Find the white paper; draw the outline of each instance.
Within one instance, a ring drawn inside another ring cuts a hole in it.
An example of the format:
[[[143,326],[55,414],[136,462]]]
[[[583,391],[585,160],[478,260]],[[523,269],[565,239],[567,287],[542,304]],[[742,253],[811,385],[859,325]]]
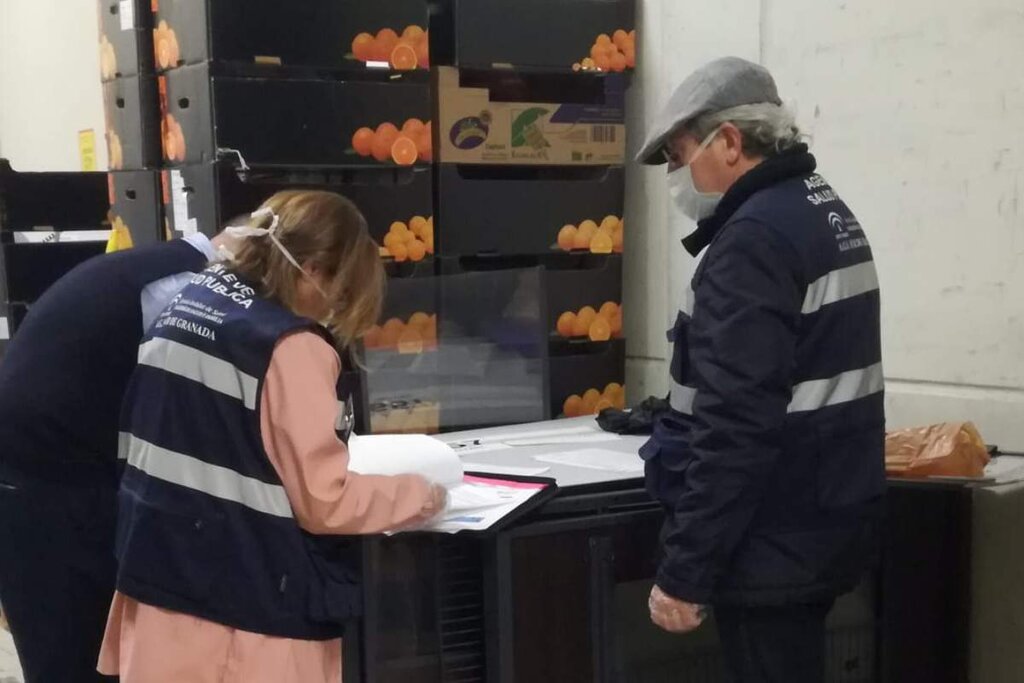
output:
[[[503,485],[499,482],[492,483],[468,482],[462,486],[450,490],[449,508],[443,517],[428,525],[423,530],[451,533],[472,530],[486,530],[541,491],[543,487]]]
[[[518,476],[537,476],[548,471],[551,468],[545,467],[521,467],[497,465],[481,463],[474,463],[463,461],[463,466],[466,471],[497,475]]]
[[[526,439],[511,439],[504,442],[507,445],[513,447],[520,447],[562,444],[577,444],[607,442],[620,440],[619,435],[612,433],[602,432],[601,433],[570,435],[572,436],[560,436],[538,437]]]
[[[460,485],[463,479],[463,467],[460,459],[447,444],[425,435],[374,435],[370,436],[353,436],[349,439],[348,448],[350,457],[349,469],[357,473],[382,475],[419,474],[431,481],[449,488]]]
[[[642,473],[644,468],[643,462],[638,455],[604,449],[582,449],[559,453],[535,456],[536,461],[548,463],[573,466],[583,468],[625,473]]]
[[[8,317],[0,317],[0,340],[6,340],[10,339]]]
[[[127,30],[131,30],[135,28],[134,6],[134,0],[121,0],[119,3],[119,7],[120,27],[122,31]]]

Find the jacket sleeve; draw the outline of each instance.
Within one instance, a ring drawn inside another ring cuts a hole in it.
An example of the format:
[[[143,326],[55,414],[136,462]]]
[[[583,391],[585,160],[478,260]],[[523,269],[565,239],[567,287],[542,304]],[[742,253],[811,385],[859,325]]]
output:
[[[693,603],[707,602],[731,555],[745,533],[761,500],[763,489],[780,457],[782,431],[791,397],[795,350],[804,290],[797,253],[773,230],[754,221],[739,221],[726,227],[712,246],[696,282],[694,311],[689,333],[690,363],[697,379],[690,458],[679,497],[670,513],[664,536],[664,556],[656,582],[668,594]]]

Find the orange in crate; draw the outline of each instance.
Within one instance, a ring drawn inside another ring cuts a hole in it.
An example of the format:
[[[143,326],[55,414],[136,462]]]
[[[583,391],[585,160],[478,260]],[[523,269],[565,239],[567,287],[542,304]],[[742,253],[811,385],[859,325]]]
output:
[[[600,393],[597,389],[591,388],[584,393],[582,397],[582,404],[583,408],[581,414],[586,415],[594,414],[598,403],[602,397]]]
[[[557,241],[558,246],[564,251],[570,251],[574,248],[577,231],[576,227],[573,225],[565,225],[560,230],[558,234]]]
[[[391,146],[391,157],[394,162],[401,166],[411,166],[418,160],[418,150],[415,142],[410,138],[403,135],[399,135]]]
[[[375,131],[367,127],[362,127],[355,132],[352,139],[352,145],[357,154],[361,156],[368,156],[372,153],[375,136]]]
[[[577,417],[583,415],[583,399],[578,395],[573,394],[566,399],[563,405],[563,414],[568,418]]]
[[[572,337],[575,329],[576,317],[575,313],[571,312],[565,312],[558,318],[556,328],[559,335],[566,338]]]
[[[407,44],[402,43],[395,46],[390,55],[389,62],[393,69],[400,70],[413,70],[417,68],[418,62],[418,58],[415,48]]]
[[[606,71],[621,72],[635,66],[635,31],[627,32],[623,29],[616,29],[611,37],[603,33],[598,36],[590,50],[589,55],[580,62],[573,64],[573,71]]]
[[[613,252],[614,248],[614,242],[613,237],[603,231],[599,231],[592,239],[590,243],[590,252],[597,254],[609,254]]]
[[[359,34],[353,39],[351,47],[353,55],[357,60],[365,62],[370,60],[373,55],[375,44],[375,36],[365,32]]]
[[[591,341],[598,342],[608,341],[611,337],[611,328],[609,322],[604,317],[597,316],[590,326],[588,335]]]

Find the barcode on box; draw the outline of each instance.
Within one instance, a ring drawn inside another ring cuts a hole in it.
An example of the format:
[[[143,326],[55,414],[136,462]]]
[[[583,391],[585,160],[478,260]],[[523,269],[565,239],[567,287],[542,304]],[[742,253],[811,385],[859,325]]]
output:
[[[613,125],[594,125],[592,128],[592,141],[595,143],[615,143],[617,140],[617,126]]]

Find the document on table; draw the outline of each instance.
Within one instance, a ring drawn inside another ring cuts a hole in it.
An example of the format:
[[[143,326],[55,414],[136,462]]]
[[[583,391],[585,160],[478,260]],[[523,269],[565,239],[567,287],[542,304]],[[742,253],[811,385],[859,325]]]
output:
[[[448,444],[424,435],[388,435],[354,436],[349,439],[350,470],[362,474],[394,475],[411,473],[418,474],[446,488],[449,496],[448,507],[442,516],[420,530],[454,533],[465,530],[484,530],[490,527],[545,488],[546,484],[509,481],[464,475],[464,466],[458,455]]]
[[[644,469],[643,461],[635,454],[604,449],[590,448],[536,456],[533,458],[537,461],[547,463],[630,474],[641,474]]]

